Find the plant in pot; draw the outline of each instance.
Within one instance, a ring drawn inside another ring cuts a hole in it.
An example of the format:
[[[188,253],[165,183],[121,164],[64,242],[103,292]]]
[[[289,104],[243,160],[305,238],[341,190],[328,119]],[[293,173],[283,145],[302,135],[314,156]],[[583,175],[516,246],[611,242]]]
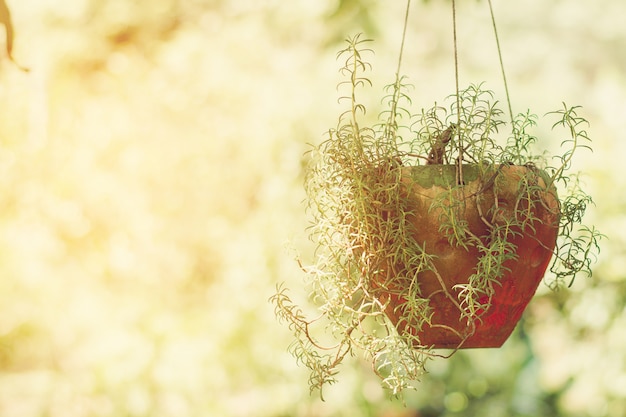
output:
[[[310,234],[317,245],[314,265],[304,267],[309,280],[311,298],[319,311],[318,318],[307,318],[300,307],[291,301],[286,288],[280,285],[272,298],[278,317],[288,323],[296,338],[289,350],[311,370],[310,385],[312,389],[334,381],[338,366],[347,355],[361,349],[386,387],[396,395],[419,379],[429,358],[445,355],[435,350],[500,346],[508,338],[549,267],[552,286],[569,283],[579,274],[589,274],[601,234],[582,223],[584,212],[592,200],[581,188],[575,174],[568,173],[575,151],[589,146],[585,120],[578,115],[578,108],[565,106],[551,114],[555,119],[554,128],[562,127],[567,132],[563,154],[554,159],[530,152],[537,139],[531,132],[537,118],[527,111],[505,121],[492,93],[479,84],[459,89],[445,103],[413,114],[406,108],[412,103],[398,65],[395,81],[385,88],[386,109],[380,115],[380,121],[370,126],[364,123],[365,106],[357,99],[359,90],[368,86],[367,40],[358,35],[347,40],[347,46],[338,55],[345,80],[341,85],[347,107],[326,139],[312,150],[305,185],[313,218]],[[319,339],[329,333],[337,342],[327,346]]]

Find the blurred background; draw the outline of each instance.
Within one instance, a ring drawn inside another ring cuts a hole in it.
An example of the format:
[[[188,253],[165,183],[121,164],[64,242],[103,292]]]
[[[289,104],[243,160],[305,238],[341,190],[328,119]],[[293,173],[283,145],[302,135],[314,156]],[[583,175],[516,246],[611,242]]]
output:
[[[346,361],[337,384],[325,389],[326,402],[309,393],[307,374],[286,351],[292,334],[276,321],[269,299],[279,282],[286,282],[294,299],[305,303],[306,293],[295,258],[311,259],[302,185],[303,154],[336,124],[338,68],[335,55],[345,37],[361,32],[374,40],[372,88],[362,96],[374,116],[379,113],[382,87],[394,79],[405,1],[345,0],[8,0],[15,29],[15,59],[31,72],[22,72],[5,57],[0,62],[0,415],[9,417],[158,416],[385,416],[616,416],[626,415],[626,245],[625,142],[626,120],[626,3],[621,0],[571,1],[559,0],[493,1],[515,112],[531,110],[541,116],[566,104],[583,106],[595,152],[578,153],[575,166],[596,203],[586,219],[607,235],[592,278],[577,280],[573,288],[552,292],[543,284],[511,339],[500,349],[470,350],[428,363],[429,374],[402,400],[388,398],[367,363],[357,356]],[[450,0],[413,1],[403,69],[414,87],[413,101],[417,112],[454,92]],[[460,86],[483,81],[504,99],[487,1],[458,1]],[[539,150],[557,150],[563,137],[550,133],[551,119],[538,126]]]

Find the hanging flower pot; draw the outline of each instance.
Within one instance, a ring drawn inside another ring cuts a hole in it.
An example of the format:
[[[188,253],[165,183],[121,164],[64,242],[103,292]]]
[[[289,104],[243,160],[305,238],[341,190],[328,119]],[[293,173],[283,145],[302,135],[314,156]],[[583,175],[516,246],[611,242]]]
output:
[[[438,348],[500,347],[511,333],[542,279],[553,253],[559,229],[559,204],[555,189],[551,186],[548,174],[533,167],[507,165],[493,166],[464,165],[460,168],[454,165],[426,165],[402,169],[402,183],[406,189],[407,220],[413,224],[413,237],[432,258],[431,263],[418,276],[420,296],[428,300],[433,315],[420,325],[406,321],[407,309],[412,308],[406,298],[413,280],[385,273],[377,276],[379,281],[373,284],[389,291],[380,296],[387,304],[385,312],[401,333],[416,335],[420,345]],[[494,268],[492,278],[494,282],[475,294],[475,300],[466,300],[470,281],[478,279],[477,274],[491,274],[484,268]],[[464,184],[456,185],[461,170]],[[402,265],[399,270],[408,270]]]
[[[536,119],[530,112],[511,115],[509,136],[501,134],[506,124],[490,92],[475,84],[452,95],[447,106],[436,105],[415,114],[406,108],[411,102],[398,69],[395,81],[385,89],[388,108],[381,113],[380,123],[369,125],[361,119],[366,109],[357,99],[357,90],[370,83],[363,73],[368,70],[366,41],[355,35],[339,55],[347,89],[341,101],[350,103],[324,141],[313,149],[306,172],[306,188],[312,221],[310,236],[317,246],[313,265],[303,267],[308,276],[307,289],[320,314],[312,320],[290,298],[285,287],[280,285],[272,298],[277,316],[288,324],[296,337],[289,351],[311,370],[310,388],[320,388],[336,379],[337,369],[347,355],[361,349],[385,387],[395,394],[412,385],[423,373],[425,360],[439,355],[434,349],[499,347],[508,339],[548,268],[557,284],[580,273],[590,274],[590,265],[601,236],[595,229],[580,225],[590,197],[579,188],[574,176],[567,174],[575,150],[586,146],[585,120],[578,116],[575,107],[566,107],[553,113],[570,136],[562,142],[567,146],[555,167],[549,164],[555,159],[531,153],[536,138],[530,133]]]

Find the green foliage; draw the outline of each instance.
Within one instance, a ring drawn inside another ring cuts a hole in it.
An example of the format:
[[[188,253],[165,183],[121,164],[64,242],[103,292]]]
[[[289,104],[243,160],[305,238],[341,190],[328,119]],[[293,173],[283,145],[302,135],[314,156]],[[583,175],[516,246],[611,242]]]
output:
[[[290,299],[282,285],[272,298],[278,318],[287,323],[296,338],[289,351],[311,370],[310,388],[321,390],[325,384],[334,382],[340,364],[347,355],[361,350],[386,388],[395,395],[412,386],[423,375],[425,362],[437,354],[420,340],[420,330],[431,323],[433,311],[428,299],[421,291],[421,281],[426,273],[443,283],[432,249],[416,239],[419,226],[412,221],[411,186],[406,183],[404,167],[428,164],[454,164],[457,168],[456,183],[434,200],[430,208],[438,213],[439,233],[447,238],[451,246],[477,252],[479,256],[474,272],[465,284],[459,284],[451,292],[441,285],[446,296],[455,304],[471,335],[473,328],[490,306],[495,289],[517,256],[514,239],[524,233],[533,231],[543,221],[535,215],[537,206],[546,204],[543,196],[548,193],[556,196],[556,186],[562,195],[558,243],[551,268],[554,286],[581,273],[589,274],[600,236],[595,229],[580,225],[591,198],[582,191],[576,177],[566,175],[576,149],[588,146],[588,138],[575,107],[556,112],[562,119],[556,124],[567,128],[571,138],[563,142],[565,150],[552,168],[547,157],[533,155],[531,147],[537,140],[530,131],[538,119],[528,111],[513,118],[508,138],[501,138],[500,131],[506,124],[491,91],[483,89],[482,84],[470,86],[449,97],[447,106],[436,105],[415,115],[408,108],[411,104],[406,81],[398,72],[395,81],[385,88],[384,102],[388,108],[380,113],[381,122],[371,127],[360,122],[367,109],[358,99],[360,90],[372,85],[366,74],[371,69],[367,59],[369,40],[358,35],[347,40],[347,47],[338,53],[342,76],[340,102],[347,103],[347,109],[339,115],[337,127],[329,130],[327,139],[311,151],[306,183],[310,214],[314,217],[309,234],[317,245],[315,265],[304,268],[309,278],[310,296],[321,313],[317,319],[308,319]],[[466,206],[473,203],[481,211],[484,190],[500,190],[500,167],[516,164],[529,166],[529,173],[518,179],[516,200],[507,215],[498,206],[480,214],[489,231],[484,235],[477,235],[464,218]],[[482,187],[469,197],[464,192],[463,164],[477,165]],[[333,336],[337,343],[328,346],[319,342],[314,327]],[[398,320],[390,320],[390,308]],[[393,300],[407,300],[397,306]]]

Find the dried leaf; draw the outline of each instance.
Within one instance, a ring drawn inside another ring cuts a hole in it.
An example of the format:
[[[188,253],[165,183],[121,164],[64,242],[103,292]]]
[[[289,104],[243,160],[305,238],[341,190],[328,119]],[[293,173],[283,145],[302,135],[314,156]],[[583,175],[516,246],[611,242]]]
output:
[[[6,48],[7,54],[10,60],[19,68],[24,71],[28,71],[28,69],[21,66],[15,61],[12,55],[14,35],[13,25],[12,22],[10,12],[6,4],[5,0],[0,0],[0,23],[4,24],[5,28],[6,40]]]

